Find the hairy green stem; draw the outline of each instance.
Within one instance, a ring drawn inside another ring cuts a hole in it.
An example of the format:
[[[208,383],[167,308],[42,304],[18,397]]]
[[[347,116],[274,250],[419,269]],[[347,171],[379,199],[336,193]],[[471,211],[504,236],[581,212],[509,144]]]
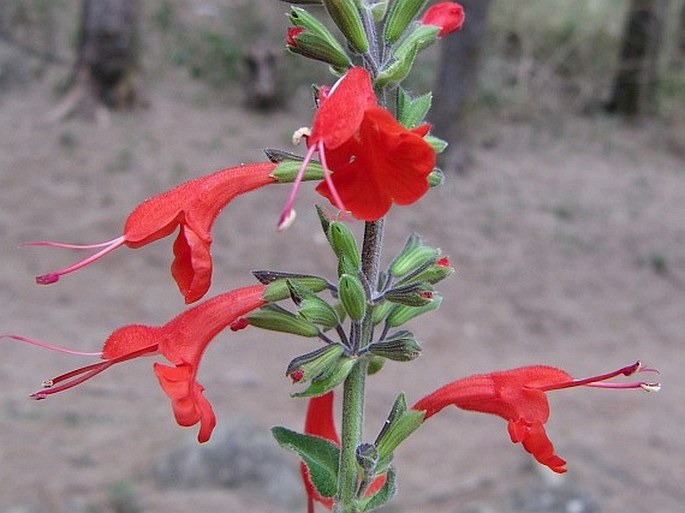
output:
[[[365,385],[368,363],[366,359],[361,359],[354,367],[344,382],[343,399],[341,448],[338,479],[338,490],[335,513],[357,513],[356,500],[359,488],[356,455],[356,449],[362,441],[364,412]],[[376,290],[380,269],[380,260],[383,231],[383,219],[378,221],[366,223],[362,251],[362,270],[373,290]],[[373,309],[369,306],[365,317],[362,321],[361,348],[367,347],[371,340],[373,329],[372,313]]]

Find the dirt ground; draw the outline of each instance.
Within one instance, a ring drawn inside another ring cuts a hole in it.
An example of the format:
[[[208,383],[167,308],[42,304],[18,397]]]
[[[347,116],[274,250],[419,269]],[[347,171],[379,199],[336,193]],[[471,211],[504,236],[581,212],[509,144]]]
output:
[[[403,389],[411,402],[446,382],[465,375],[535,363],[559,366],[578,376],[608,371],[640,359],[660,369],[664,388],[660,394],[584,389],[552,393],[548,431],[570,472],[560,478],[538,469],[520,447],[510,443],[502,419],[450,409],[427,423],[396,455],[401,490],[390,512],[591,511],[677,513],[685,502],[685,404],[685,351],[685,160],[669,149],[668,139],[677,135],[663,127],[628,127],[604,118],[479,126],[472,171],[455,177],[414,207],[391,211],[386,232],[386,261],[402,244],[409,231],[415,231],[448,254],[459,272],[440,287],[445,298],[441,309],[412,326],[424,346],[423,356],[412,364],[391,363],[369,383],[367,438],[374,438],[395,395]],[[22,241],[48,239],[83,243],[104,241],[119,235],[128,212],[143,199],[194,176],[239,163],[260,160],[262,146],[288,147],[289,134],[310,120],[306,107],[260,116],[243,111],[239,101],[214,102],[210,91],[181,77],[170,77],[151,88],[149,109],[111,116],[109,127],[76,120],[51,125],[45,121],[55,101],[47,81],[0,93],[0,332],[20,334],[84,350],[97,350],[111,330],[128,323],[162,324],[183,310],[182,300],[168,274],[171,240],[138,250],[122,250],[48,288],[35,285],[32,277],[71,263],[76,255],[66,250],[18,247]],[[114,511],[105,498],[113,483],[128,482],[145,512],[282,511],[245,490],[159,490],[150,479],[150,468],[164,453],[195,436],[195,431],[178,428],[147,360],[124,364],[71,391],[39,403],[26,400],[44,379],[83,364],[82,360],[3,340],[0,367],[0,511]],[[220,216],[214,231],[215,272],[212,293],[251,283],[250,268],[275,268],[335,275],[333,264],[309,205],[317,199],[309,186],[298,202],[299,219],[285,235],[273,230],[288,189],[275,187],[239,199]],[[221,424],[237,415],[248,415],[266,429],[276,423],[300,429],[305,403],[288,398],[292,388],[283,374],[287,361],[314,346],[308,341],[249,330],[218,337],[203,362],[201,378]],[[545,493],[571,498],[541,510]]]

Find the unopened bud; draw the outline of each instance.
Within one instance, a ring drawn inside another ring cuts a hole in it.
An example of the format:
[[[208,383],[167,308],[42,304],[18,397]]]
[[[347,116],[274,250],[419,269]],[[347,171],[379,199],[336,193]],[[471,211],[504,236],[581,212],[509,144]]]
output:
[[[421,349],[420,345],[414,338],[412,332],[403,330],[391,335],[382,341],[376,342],[369,345],[369,351],[374,355],[396,361],[410,361],[415,359],[420,355]]]
[[[316,378],[311,380],[309,387],[304,391],[292,394],[293,397],[308,397],[321,395],[336,387],[342,383],[350,372],[357,361],[356,359],[344,356],[340,356],[329,369],[328,371]]]
[[[356,459],[364,474],[368,475],[373,473],[378,462],[378,452],[375,446],[369,443],[362,443],[356,447]]]
[[[415,307],[424,305],[430,302],[433,296],[433,289],[430,284],[421,282],[415,282],[407,285],[396,287],[387,291],[383,296],[383,298],[393,303]]]
[[[289,18],[294,27],[288,29],[286,46],[289,51],[317,60],[323,61],[335,67],[346,68],[351,65],[350,59],[341,45],[324,25],[302,8],[293,7]]]
[[[383,321],[393,308],[393,303],[385,301],[374,307],[372,314],[372,318],[374,325],[376,325]]]
[[[319,335],[319,329],[313,324],[274,304],[269,304],[256,311],[246,316],[249,324],[267,330],[289,333],[306,337],[315,337]]]
[[[395,305],[386,318],[386,324],[391,327],[398,327],[404,324],[410,320],[418,316],[436,309],[441,305],[442,297],[435,292],[430,302],[422,306],[414,307],[402,305]]]
[[[428,25],[417,25],[407,37],[400,42],[393,53],[396,58],[399,58],[403,55],[412,50],[413,47],[416,47],[417,51],[423,50],[438,40],[439,27]]]
[[[392,262],[389,269],[390,274],[395,277],[401,277],[425,265],[429,265],[439,258],[439,252],[437,249],[423,245],[419,236],[415,234],[411,234],[405,245],[405,246],[398,255]]]
[[[337,344],[325,346],[309,353],[297,357],[290,362],[286,371],[286,375],[291,377],[294,382],[306,382],[323,376],[332,369],[335,364],[342,354],[344,349],[343,346]]]
[[[329,222],[328,232],[327,233],[329,242],[334,252],[339,259],[346,259],[346,266],[355,271],[361,266],[361,259],[356,239],[349,227],[345,223],[337,221]]]
[[[428,182],[430,187],[435,187],[442,186],[445,181],[445,176],[442,170],[438,168],[434,168],[432,172],[428,175]]]
[[[393,4],[384,26],[384,35],[385,41],[389,44],[395,43],[402,35],[406,29],[426,3],[426,0],[396,0]]]
[[[435,262],[421,270],[408,276],[399,283],[402,284],[407,283],[424,282],[430,284],[436,284],[453,274],[455,270],[451,265],[447,256],[440,258]]]
[[[354,50],[361,54],[368,52],[369,45],[364,28],[358,7],[353,0],[322,0],[329,14],[335,23],[346,38]]]
[[[363,287],[359,279],[352,275],[348,274],[344,274],[340,277],[338,289],[339,298],[347,313],[352,321],[357,321],[362,319],[366,312],[366,295]]]
[[[267,270],[253,271],[253,275],[263,284],[268,285],[262,297],[266,301],[273,302],[288,298],[291,294],[288,284],[288,280],[313,292],[319,292],[327,288],[330,285],[326,279],[312,275],[291,273]]]

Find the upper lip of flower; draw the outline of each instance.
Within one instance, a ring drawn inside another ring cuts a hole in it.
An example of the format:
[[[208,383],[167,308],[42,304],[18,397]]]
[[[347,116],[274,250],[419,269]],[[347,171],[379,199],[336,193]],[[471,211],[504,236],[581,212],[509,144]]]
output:
[[[266,303],[262,298],[266,285],[256,285],[227,292],[186,310],[163,326],[128,325],[115,330],[108,338],[101,353],[86,353],[73,351],[14,335],[0,335],[48,349],[84,356],[101,356],[102,361],[73,370],[43,382],[43,389],[32,394],[31,398],[40,399],[67,390],[92,378],[116,364],[139,357],[161,354],[175,367],[155,363],[154,370],[164,391],[171,399],[175,417],[179,425],[188,426],[200,423],[199,442],[208,440],[216,421],[211,405],[202,395],[203,387],[195,380],[202,355],[208,345],[218,333],[242,316]]]
[[[256,163],[226,169],[187,182],[162,194],[150,198],[138,206],[129,216],[124,225],[123,235],[107,242],[89,245],[77,245],[46,241],[30,242],[26,245],[48,246],[82,250],[99,249],[96,253],[74,265],[35,278],[39,284],[55,283],[63,275],[73,272],[99,259],[123,244],[135,249],[170,235],[179,226],[179,232],[174,245],[175,258],[171,267],[172,274],[185,298],[186,303],[191,303],[203,297],[211,285],[212,263],[210,249],[212,239],[210,231],[215,219],[222,209],[236,196],[277,181],[269,175],[277,165],[272,163]]]

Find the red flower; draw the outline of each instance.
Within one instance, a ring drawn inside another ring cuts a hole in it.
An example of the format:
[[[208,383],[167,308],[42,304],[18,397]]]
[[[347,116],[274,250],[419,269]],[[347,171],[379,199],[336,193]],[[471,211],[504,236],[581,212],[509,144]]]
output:
[[[333,409],[334,393],[331,391],[321,396],[314,397],[309,400],[305,423],[305,433],[319,437],[331,441],[337,445],[341,445],[336,430],[333,415]],[[320,502],[325,507],[330,510],[333,505],[333,499],[324,497],[319,494],[311,481],[308,471],[305,464],[301,462],[301,472],[308,500],[308,513],[314,513],[314,501]],[[371,484],[365,492],[367,496],[371,496],[379,491],[385,483],[386,477],[383,475],[376,478]]]
[[[410,131],[396,121],[389,112],[378,106],[368,72],[362,68],[352,68],[337,82],[327,95],[321,98],[320,106],[314,118],[310,135],[307,140],[308,151],[300,171],[300,176],[316,151],[325,170],[325,181],[319,184],[317,191],[328,199],[343,212],[349,212],[356,218],[367,221],[377,220],[387,213],[393,202],[399,205],[408,205],[417,201],[429,188],[427,178],[435,164],[435,151],[423,138],[430,128],[426,124]],[[293,202],[300,180],[297,179],[279,222],[279,227],[283,227],[290,217]]]
[[[44,382],[44,389],[31,395],[35,399],[43,399],[49,396],[69,389],[88,380],[116,364],[139,357],[161,354],[175,366],[154,363],[154,371],[162,388],[171,400],[175,419],[180,426],[200,425],[198,442],[208,441],[217,420],[211,406],[203,394],[204,388],[196,380],[201,358],[207,346],[217,334],[245,314],[265,304],[262,298],[266,286],[258,285],[234,290],[215,297],[187,310],[163,326],[155,327],[140,325],[128,325],[114,331],[106,341],[101,353],[79,353],[14,335],[1,335],[50,349],[80,355],[99,355],[104,361],[79,368]]]
[[[39,284],[49,284],[58,281],[61,276],[78,270],[123,245],[136,249],[170,235],[179,226],[179,232],[173,246],[175,258],[171,266],[171,272],[187,304],[199,300],[207,291],[211,283],[212,263],[210,248],[212,241],[210,231],[216,217],[227,204],[237,196],[277,181],[269,175],[277,165],[270,163],[257,163],[222,170],[210,175],[192,180],[162,194],[146,200],[130,214],[124,226],[123,236],[103,243],[91,245],[73,245],[47,241],[33,242],[27,244],[80,249],[100,249],[95,254],[69,267],[35,278]]]
[[[604,383],[604,381],[620,375],[628,376],[640,371],[651,371],[651,369],[641,369],[639,361],[632,365],[607,374],[576,380],[563,370],[544,366],[533,366],[481,375],[476,375],[455,381],[435,391],[422,399],[413,406],[414,410],[426,412],[424,419],[429,418],[451,404],[463,409],[497,415],[508,421],[508,430],[513,443],[522,443],[525,450],[532,454],[538,462],[559,473],[565,472],[565,461],[555,454],[553,445],[546,434],[544,426],[549,416],[549,407],[545,393],[554,390],[579,386],[585,386],[609,388],[640,388],[651,391],[660,389],[658,383],[635,382],[631,383]]]
[[[440,28],[438,36],[443,37],[450,33],[461,29],[465,18],[462,6],[454,2],[441,2],[430,7],[424,14],[421,20],[421,24],[436,26]]]

